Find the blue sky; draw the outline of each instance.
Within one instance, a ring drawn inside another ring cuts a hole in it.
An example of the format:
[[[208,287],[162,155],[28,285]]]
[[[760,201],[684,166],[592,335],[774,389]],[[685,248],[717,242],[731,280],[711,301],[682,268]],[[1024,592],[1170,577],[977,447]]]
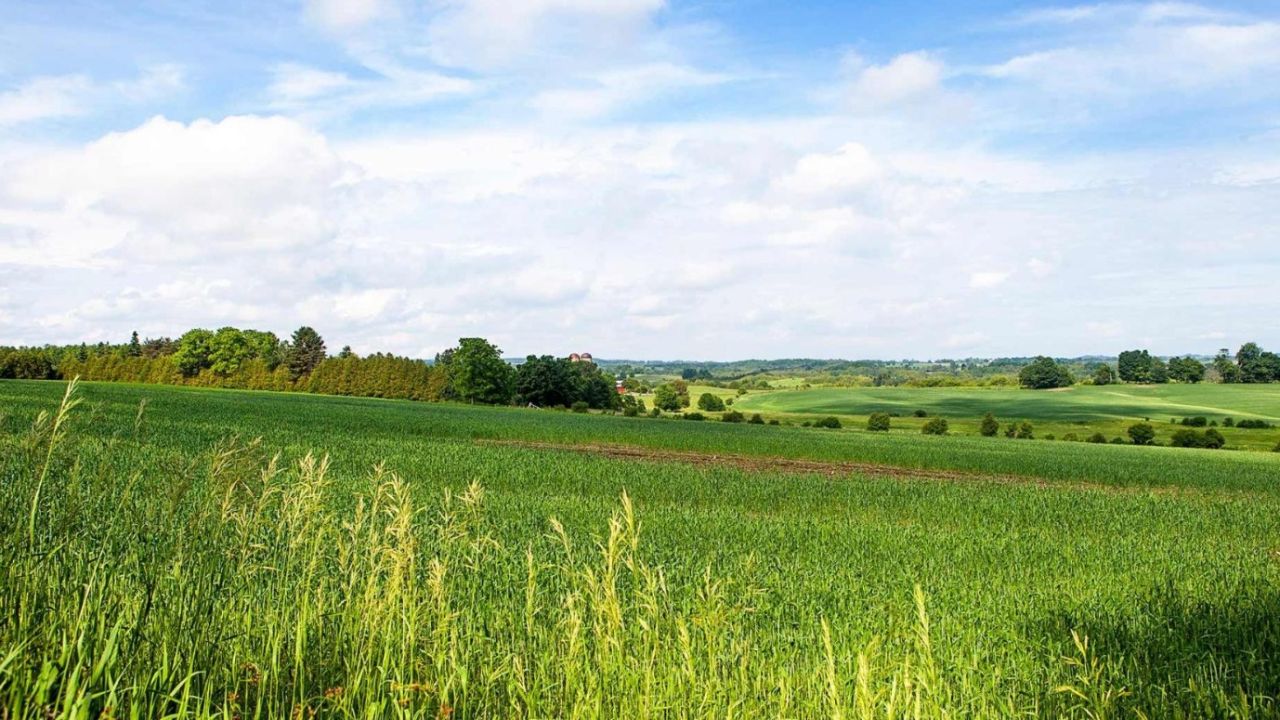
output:
[[[589,351],[604,357],[920,357],[1106,353],[1141,345],[1160,353],[1207,352],[1251,340],[1279,346],[1273,278],[1280,269],[1280,13],[1274,2],[1053,4],[1000,1],[895,3],[636,0],[310,0],[287,3],[19,2],[0,5],[0,343],[98,341],[232,324],[285,332],[312,323],[335,345],[427,356],[463,335],[487,335],[510,353]]]

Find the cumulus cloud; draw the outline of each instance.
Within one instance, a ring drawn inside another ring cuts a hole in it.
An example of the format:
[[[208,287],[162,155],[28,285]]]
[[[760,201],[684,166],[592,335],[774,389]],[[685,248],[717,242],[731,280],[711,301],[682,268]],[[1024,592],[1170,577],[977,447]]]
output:
[[[851,92],[851,101],[856,109],[878,109],[927,95],[939,89],[944,69],[942,63],[924,52],[914,52],[896,56],[886,64],[863,66],[860,58],[854,57],[846,62],[857,69]]]

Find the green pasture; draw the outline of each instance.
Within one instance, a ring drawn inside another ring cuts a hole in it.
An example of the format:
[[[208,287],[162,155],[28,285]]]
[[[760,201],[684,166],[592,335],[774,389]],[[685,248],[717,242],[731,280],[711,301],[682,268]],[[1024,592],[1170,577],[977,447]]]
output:
[[[54,425],[63,383],[0,382],[0,704],[14,717],[131,717],[694,718],[1280,717],[1280,455],[852,432],[269,393],[100,384],[82,387],[83,403]],[[792,473],[599,456],[570,449],[600,443],[710,454],[858,462],[991,473],[943,480],[834,472]]]
[[[1280,426],[1280,385],[1233,385],[1211,384],[1076,386],[1060,390],[1038,391],[1009,388],[817,388],[751,393],[734,401],[736,410],[783,416],[835,415],[862,418],[876,411],[899,415],[894,424],[917,432],[920,422],[911,417],[917,409],[952,420],[953,432],[975,434],[978,420],[989,411],[1002,421],[1027,420],[1035,424],[1039,435],[1075,433],[1082,438],[1098,430],[1110,437],[1123,436],[1127,426],[1149,419],[1163,441],[1173,430],[1170,419],[1201,415],[1220,424],[1226,417],[1264,419]],[[1247,449],[1271,450],[1280,440],[1280,431],[1221,429],[1231,446]]]

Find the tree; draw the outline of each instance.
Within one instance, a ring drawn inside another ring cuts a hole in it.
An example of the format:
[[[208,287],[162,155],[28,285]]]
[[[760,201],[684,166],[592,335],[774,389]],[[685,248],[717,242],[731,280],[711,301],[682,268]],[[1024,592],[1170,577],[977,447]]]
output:
[[[697,405],[700,410],[711,412],[719,412],[725,410],[725,404],[723,400],[717,396],[711,393],[703,393],[699,398]]]
[[[467,402],[489,404],[507,404],[511,402],[514,390],[515,372],[509,364],[502,359],[500,350],[483,338],[462,338],[452,357],[451,366],[452,384],[459,398]]]
[[[1150,382],[1157,384],[1166,384],[1169,380],[1168,367],[1164,361],[1157,357],[1151,357],[1149,366],[1150,370]]]
[[[541,406],[568,406],[577,399],[568,362],[548,355],[538,356],[530,355],[516,370],[515,389],[521,403],[531,403]]]
[[[674,386],[669,383],[664,383],[654,389],[654,408],[668,412],[677,412],[681,407],[680,398]]]
[[[344,345],[340,351],[337,357],[341,359],[345,359],[358,357],[353,351],[350,345]]]
[[[1221,383],[1238,383],[1242,381],[1240,367],[1235,364],[1228,349],[1224,348],[1219,350],[1213,361],[1213,366],[1218,375],[1218,378]]]
[[[284,349],[283,344],[273,332],[267,332],[248,329],[242,331],[244,339],[249,346],[251,359],[259,359],[263,361],[268,369],[274,371],[284,360]]]
[[[177,347],[172,356],[172,361],[184,377],[194,377],[203,369],[209,367],[210,361],[211,342],[214,336],[212,332],[197,328],[184,333],[177,341]]]
[[[1118,374],[1120,379],[1125,382],[1142,383],[1148,383],[1151,379],[1150,375],[1151,371],[1150,354],[1145,350],[1132,350],[1119,353],[1118,360]]]
[[[301,377],[309,375],[319,363],[326,358],[326,350],[325,343],[319,334],[309,326],[302,326],[293,333],[288,355],[288,365],[292,379],[296,380]]]
[[[209,369],[216,374],[224,377],[238,371],[242,365],[252,357],[252,350],[247,340],[241,331],[233,327],[223,327],[216,332],[209,342]]]
[[[948,422],[945,418],[935,417],[926,422],[922,428],[922,433],[929,435],[944,435],[948,434],[949,428]]]
[[[980,434],[985,437],[993,437],[997,435],[999,431],[999,423],[992,413],[988,412],[984,416],[980,424]]]
[[[880,412],[882,413],[872,413],[869,417],[867,423],[867,430],[875,432],[885,432],[890,430],[891,424],[891,418],[889,414]]]
[[[1101,363],[1095,369],[1093,376],[1093,384],[1101,386],[1109,385],[1115,383],[1117,378],[1117,373],[1108,363]]]
[[[1019,372],[1019,382],[1024,388],[1037,389],[1049,389],[1070,386],[1074,381],[1068,369],[1051,358],[1046,356],[1038,356],[1028,365]]]
[[[1206,373],[1206,368],[1204,364],[1189,356],[1184,358],[1175,357],[1170,359],[1168,366],[1169,379],[1183,383],[1197,383],[1203,381]]]
[[[130,357],[140,357],[142,354],[142,346],[140,341],[138,332],[134,330],[131,335],[127,350],[127,355]]]
[[[1155,431],[1153,426],[1145,422],[1133,424],[1128,428],[1127,432],[1134,445],[1138,445],[1143,446],[1152,444],[1155,438]]]

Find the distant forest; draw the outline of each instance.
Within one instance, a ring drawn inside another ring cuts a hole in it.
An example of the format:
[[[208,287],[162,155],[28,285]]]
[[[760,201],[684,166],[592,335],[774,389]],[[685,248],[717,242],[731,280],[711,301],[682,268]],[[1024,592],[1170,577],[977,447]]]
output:
[[[347,347],[332,355],[322,337],[311,327],[301,327],[285,340],[270,332],[225,327],[217,330],[192,329],[175,340],[167,337],[140,339],[136,331],[127,342],[33,347],[0,347],[0,379],[72,379],[284,391],[421,400],[633,411],[643,411],[629,395],[620,397],[615,382],[629,393],[667,392],[673,388],[682,396],[690,383],[746,390],[812,386],[1015,386],[1048,388],[1079,384],[1198,382],[1245,383],[1280,382],[1280,356],[1250,341],[1233,354],[1224,348],[1213,358],[1191,356],[1160,358],[1144,350],[1125,351],[1115,358],[1096,356],[1069,358],[1031,357],[918,361],[789,359],[710,362],[600,360],[531,355],[522,359],[503,359],[500,349],[482,338],[466,338],[429,360],[378,353],[360,356]]]

